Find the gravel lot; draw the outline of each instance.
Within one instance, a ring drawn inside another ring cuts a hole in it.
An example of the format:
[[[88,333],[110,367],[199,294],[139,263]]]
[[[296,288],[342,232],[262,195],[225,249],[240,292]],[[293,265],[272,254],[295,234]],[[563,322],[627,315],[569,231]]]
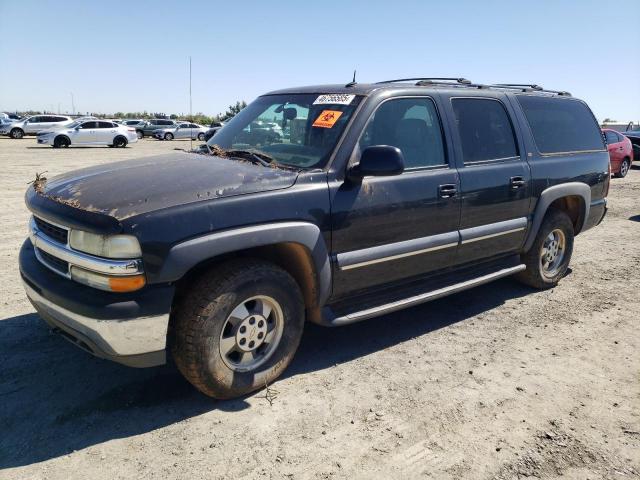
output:
[[[640,169],[633,169],[626,179],[612,179],[609,214],[602,225],[577,238],[570,274],[553,291],[537,292],[507,279],[399,313],[336,330],[309,325],[295,361],[271,393],[278,395],[270,406],[264,391],[240,400],[220,402],[206,398],[190,387],[172,366],[137,370],[96,359],[49,333],[27,301],[20,283],[17,264],[18,250],[26,234],[28,214],[23,202],[24,191],[37,172],[47,171],[47,176],[95,164],[162,153],[189,143],[144,140],[126,149],[37,147],[33,138],[17,141],[0,136],[0,204],[4,226],[0,231],[0,477],[4,479],[229,478],[435,478],[439,479],[478,478],[640,478],[640,248]]]

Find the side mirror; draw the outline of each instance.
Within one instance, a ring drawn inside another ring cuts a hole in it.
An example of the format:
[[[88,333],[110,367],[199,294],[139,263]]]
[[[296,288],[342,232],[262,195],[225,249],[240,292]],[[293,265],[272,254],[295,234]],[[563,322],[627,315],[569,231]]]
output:
[[[348,178],[359,181],[366,176],[391,176],[401,174],[405,169],[403,154],[399,148],[387,145],[369,146],[362,152],[359,163],[352,166],[348,172]]]

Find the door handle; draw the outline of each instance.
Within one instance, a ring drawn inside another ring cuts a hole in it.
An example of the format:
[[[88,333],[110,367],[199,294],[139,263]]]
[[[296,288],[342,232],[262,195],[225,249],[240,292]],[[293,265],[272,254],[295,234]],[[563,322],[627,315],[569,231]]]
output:
[[[516,177],[511,177],[510,180],[511,189],[514,190],[518,189],[526,185],[526,183],[523,177],[519,176],[514,176]]]
[[[439,192],[439,196],[442,198],[449,198],[455,196],[457,193],[457,188],[456,184],[444,184],[439,186],[438,190]]]

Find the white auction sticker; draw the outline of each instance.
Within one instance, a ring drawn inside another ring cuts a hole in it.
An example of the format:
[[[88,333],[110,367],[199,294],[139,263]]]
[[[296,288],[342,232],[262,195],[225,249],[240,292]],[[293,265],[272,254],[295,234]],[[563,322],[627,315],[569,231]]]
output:
[[[325,94],[320,96],[312,103],[315,105],[321,104],[348,105],[352,102],[356,95],[342,94]]]

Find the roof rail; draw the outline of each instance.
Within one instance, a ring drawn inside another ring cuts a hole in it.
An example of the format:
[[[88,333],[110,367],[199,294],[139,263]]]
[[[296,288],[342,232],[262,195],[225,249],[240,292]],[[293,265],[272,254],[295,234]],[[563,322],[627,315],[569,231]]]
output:
[[[445,83],[443,82],[452,83],[456,83],[460,84],[469,85],[473,83],[469,80],[461,77],[456,78],[452,77],[417,77],[415,78],[410,78],[396,79],[376,82],[376,84],[383,84],[401,82],[417,81],[419,85],[420,84]]]
[[[548,90],[539,85],[535,84],[521,84],[503,83],[499,84],[488,85],[489,87],[509,89],[516,90],[520,90],[523,92],[528,92],[533,91],[538,92],[542,92],[555,94],[561,96],[567,96],[572,97],[571,93],[566,91]]]
[[[389,80],[376,82],[376,84],[386,84],[400,82],[416,82],[415,86],[446,85],[460,87],[483,89],[489,89],[493,88],[498,89],[518,90],[524,92],[540,92],[554,94],[560,96],[567,96],[572,97],[571,93],[564,91],[549,90],[545,89],[539,85],[535,84],[503,83],[499,84],[476,84],[465,78],[459,77],[417,77],[415,78],[408,78]]]

